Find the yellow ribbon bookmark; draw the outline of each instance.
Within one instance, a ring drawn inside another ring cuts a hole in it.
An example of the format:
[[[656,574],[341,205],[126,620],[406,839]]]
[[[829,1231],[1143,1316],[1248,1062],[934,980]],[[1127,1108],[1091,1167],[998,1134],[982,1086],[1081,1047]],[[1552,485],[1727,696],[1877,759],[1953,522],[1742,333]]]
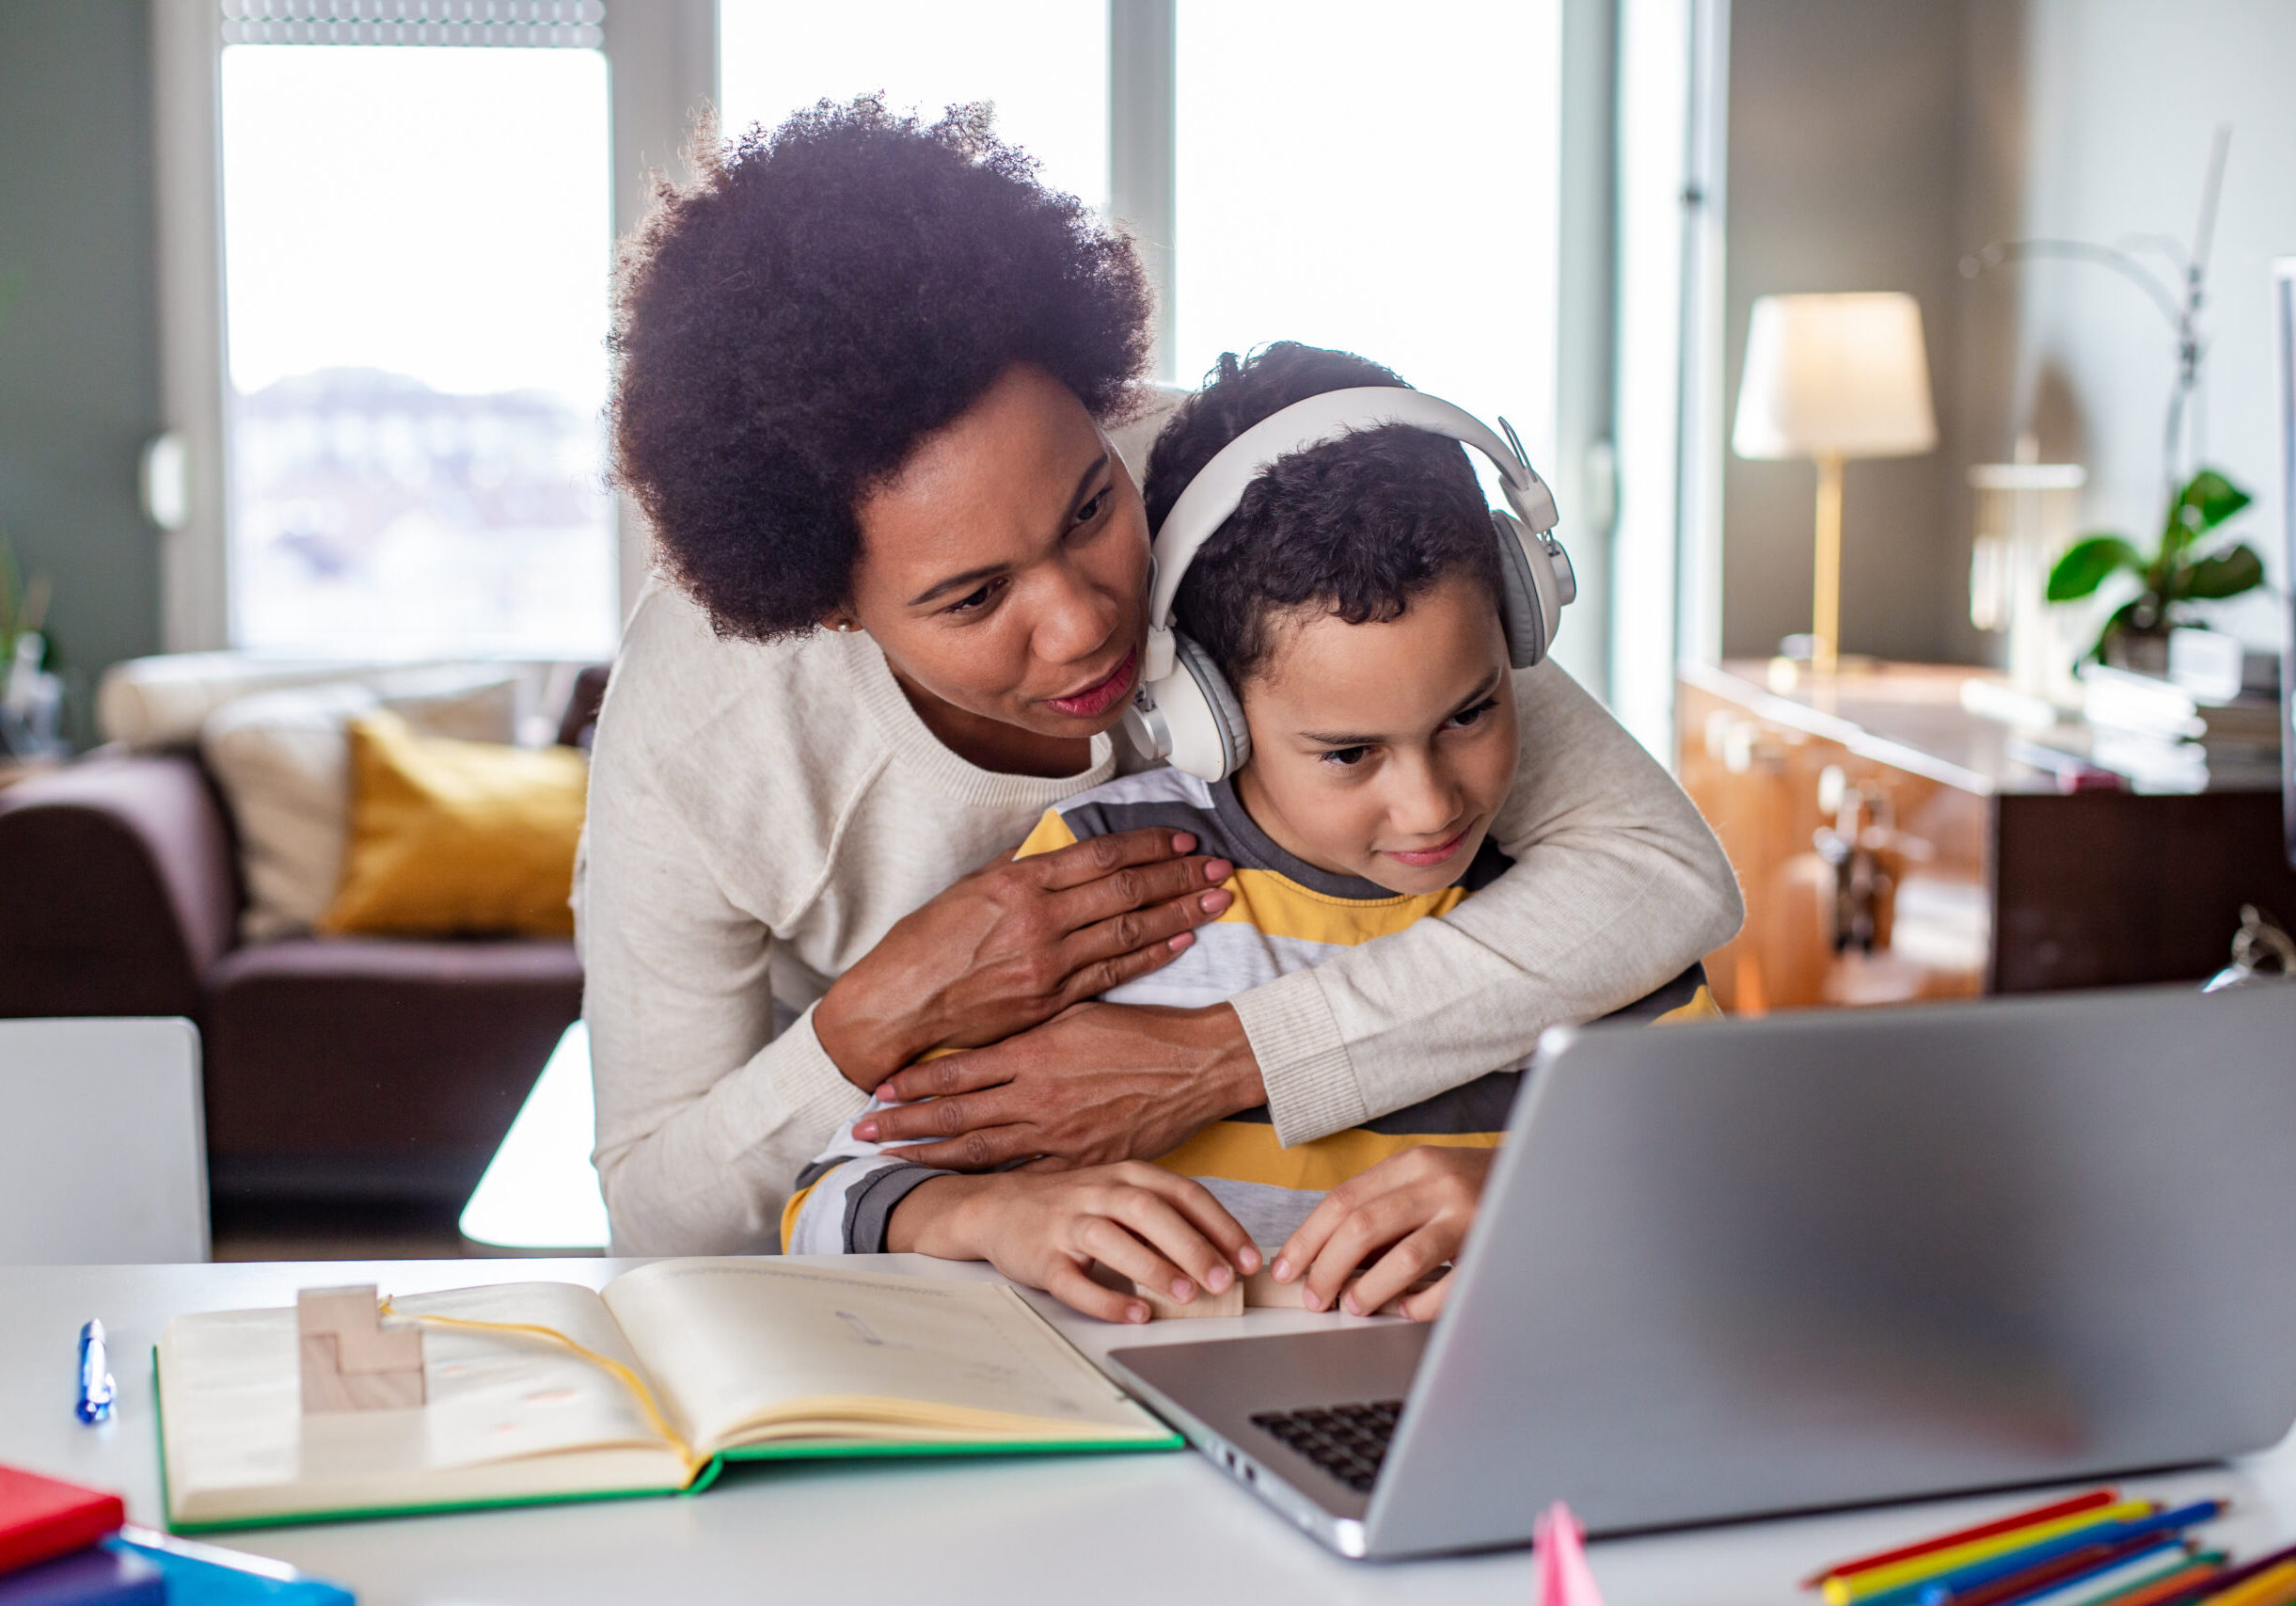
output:
[[[1848,1606],[1860,1599],[1923,1579],[2002,1555],[2102,1522],[2132,1520],[2151,1514],[2159,1508],[2152,1501],[2127,1501],[1859,1572],[1831,1576],[1825,1581],[1824,1595],[1829,1606]]]
[[[706,1462],[673,1430],[644,1380],[628,1366],[585,1346],[561,1331],[537,1324],[494,1322],[397,1311],[388,1296],[380,1301],[379,1312],[449,1328],[519,1335],[553,1342],[609,1373],[626,1388],[657,1435],[679,1453],[690,1479]]]

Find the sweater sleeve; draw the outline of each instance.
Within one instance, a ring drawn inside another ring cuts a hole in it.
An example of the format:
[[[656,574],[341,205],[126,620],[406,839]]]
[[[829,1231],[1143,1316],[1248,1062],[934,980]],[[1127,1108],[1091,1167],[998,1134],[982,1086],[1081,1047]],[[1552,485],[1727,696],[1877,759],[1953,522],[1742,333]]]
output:
[[[919,1185],[933,1178],[953,1173],[902,1159],[883,1145],[853,1137],[847,1123],[796,1180],[796,1191],[784,1210],[781,1235],[783,1252],[793,1254],[884,1253],[891,1217],[895,1207]],[[863,1115],[890,1107],[878,1099],[869,1099]]]
[[[1734,872],[1711,831],[1665,770],[1552,660],[1513,677],[1522,746],[1515,782],[1491,836],[1516,862],[1494,883],[1452,910],[1239,995],[1233,1001],[1262,1073],[1278,1139],[1287,1145],[1308,1141],[1402,1108],[1527,1056],[1547,1026],[1592,1019],[1647,994],[1735,934],[1745,913]]]
[[[596,1162],[619,1254],[768,1252],[778,1247],[780,1217],[794,1179],[866,1102],[826,1055],[814,1033],[811,1009],[776,1034],[769,972],[775,941],[765,923],[726,898],[691,827],[655,786],[642,746],[616,743],[610,724],[602,726],[593,770],[577,901],[596,1113]]]

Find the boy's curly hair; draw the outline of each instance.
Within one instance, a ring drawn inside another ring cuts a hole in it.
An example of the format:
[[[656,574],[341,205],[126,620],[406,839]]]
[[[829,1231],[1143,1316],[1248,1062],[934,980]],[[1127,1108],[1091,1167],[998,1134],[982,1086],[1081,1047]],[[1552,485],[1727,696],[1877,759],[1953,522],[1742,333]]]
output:
[[[616,478],[650,518],[665,569],[703,604],[720,633],[760,641],[807,631],[847,598],[860,545],[854,507],[905,460],[921,437],[955,420],[1016,362],[1041,365],[1103,421],[1125,416],[1148,354],[1150,297],[1132,244],[1074,198],[1045,189],[1029,156],[995,137],[987,106],[956,107],[928,126],[867,96],[844,105],[826,102],[704,155],[695,183],[660,189],[657,207],[623,251],[613,338]]]
[[[1461,445],[1404,425],[1368,429],[1279,459],[1247,486],[1235,512],[1196,553],[1175,598],[1177,624],[1210,654],[1232,685],[1240,686],[1262,667],[1274,644],[1271,626],[1285,615],[1311,609],[1336,613],[1351,624],[1394,620],[1419,596],[1451,574],[1466,574],[1488,591],[1496,606],[1500,594],[1499,554],[1491,511]],[[1409,387],[1390,370],[1353,354],[1285,342],[1268,345],[1246,359],[1224,353],[1204,388],[1180,404],[1151,450],[1143,491],[1150,528],[1159,531],[1184,487],[1227,443],[1287,405],[1327,391],[1360,387]]]

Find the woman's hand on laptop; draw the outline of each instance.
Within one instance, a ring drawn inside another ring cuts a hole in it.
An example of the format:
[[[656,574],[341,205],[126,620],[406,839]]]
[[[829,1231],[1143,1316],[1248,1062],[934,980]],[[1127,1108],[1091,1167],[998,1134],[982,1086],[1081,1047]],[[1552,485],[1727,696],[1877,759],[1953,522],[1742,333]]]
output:
[[[1376,1312],[1454,1259],[1464,1246],[1496,1151],[1422,1145],[1387,1156],[1330,1191],[1281,1248],[1272,1268],[1279,1284],[1305,1279],[1303,1300],[1310,1310],[1327,1310],[1338,1300],[1352,1315]],[[1401,1311],[1415,1320],[1431,1320],[1441,1312],[1451,1281],[1448,1275],[1401,1300]],[[1360,1266],[1361,1280],[1346,1286]]]
[[[938,1177],[916,1186],[896,1207],[888,1224],[886,1249],[962,1260],[986,1260],[1012,1280],[1044,1290],[1079,1312],[1112,1322],[1137,1323],[1149,1319],[1149,1309],[1136,1295],[1105,1286],[1088,1274],[1094,1261],[1145,1287],[1161,1288],[1184,1304],[1200,1289],[1219,1293],[1260,1266],[1262,1257],[1247,1232],[1201,1184],[1142,1162],[1126,1162],[1079,1170]]]

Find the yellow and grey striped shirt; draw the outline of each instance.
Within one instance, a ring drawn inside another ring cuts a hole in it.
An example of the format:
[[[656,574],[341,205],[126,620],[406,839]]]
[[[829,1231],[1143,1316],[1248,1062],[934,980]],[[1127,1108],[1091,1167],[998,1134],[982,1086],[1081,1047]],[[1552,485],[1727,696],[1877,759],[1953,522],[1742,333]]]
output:
[[[1456,884],[1433,893],[1405,895],[1307,865],[1282,850],[1252,820],[1228,783],[1208,784],[1173,769],[1156,769],[1088,789],[1046,813],[1018,856],[1048,852],[1082,839],[1148,826],[1196,835],[1201,852],[1231,861],[1233,902],[1172,963],[1101,995],[1109,1002],[1189,1007],[1211,1005],[1452,908],[1504,872],[1511,862],[1487,840]],[[1282,1243],[1328,1190],[1390,1154],[1418,1145],[1493,1147],[1501,1139],[1521,1077],[1520,1064],[1501,1069],[1354,1128],[1287,1148],[1278,1143],[1269,1112],[1262,1106],[1211,1124],[1156,1163],[1203,1183],[1265,1249]],[[783,1248],[792,1253],[879,1252],[893,1209],[911,1188],[942,1171],[904,1161],[847,1132],[802,1171],[783,1218]],[[1668,1021],[1717,1014],[1701,966],[1695,965],[1658,991],[1611,1017]]]

